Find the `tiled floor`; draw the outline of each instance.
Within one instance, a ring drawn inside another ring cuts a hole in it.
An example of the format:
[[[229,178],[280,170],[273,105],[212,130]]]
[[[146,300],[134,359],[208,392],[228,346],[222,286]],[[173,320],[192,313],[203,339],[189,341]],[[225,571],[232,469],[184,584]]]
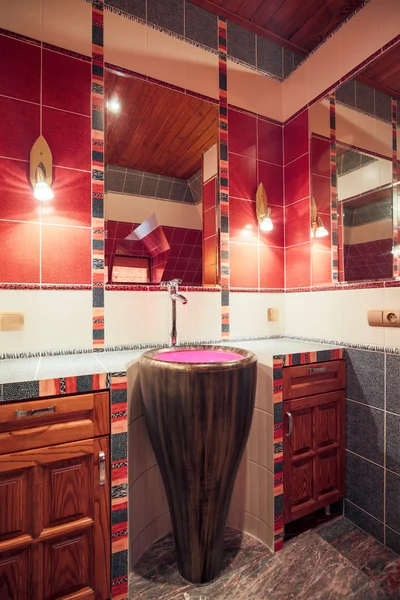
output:
[[[130,577],[130,600],[262,600],[337,600],[341,599],[358,600],[400,600],[400,558],[344,518],[340,517],[327,525],[302,534],[286,543],[284,549],[273,557],[262,544],[248,536],[233,530],[228,530],[225,545],[225,558],[223,570],[219,578],[209,585],[198,587],[185,583],[180,577],[176,569],[173,537],[168,536],[159,541],[143,556]]]

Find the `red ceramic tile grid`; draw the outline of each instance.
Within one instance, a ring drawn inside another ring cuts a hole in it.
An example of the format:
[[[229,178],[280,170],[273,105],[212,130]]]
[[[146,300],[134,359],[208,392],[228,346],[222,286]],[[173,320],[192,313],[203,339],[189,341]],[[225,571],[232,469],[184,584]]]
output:
[[[90,63],[56,52],[48,50],[43,50],[43,78],[42,99],[43,105],[90,116],[91,82],[91,67]]]
[[[286,288],[301,287],[310,286],[310,241],[296,246],[292,246],[285,249]]]
[[[256,117],[252,115],[246,114],[229,108],[228,113],[228,121],[229,133],[228,135],[229,151],[238,154],[244,155],[249,157],[256,158],[257,146]]]
[[[50,225],[42,225],[41,230],[42,264],[42,283],[77,283],[86,284],[91,282],[91,230],[84,228],[69,227]]]
[[[261,119],[257,119],[258,129],[258,159],[267,162],[279,165],[283,165],[283,126],[273,124]]]
[[[2,95],[29,101],[39,103],[40,99],[40,58],[41,52],[40,47],[8,37],[4,35],[0,35],[0,55],[2,59],[0,62],[0,92]]]
[[[332,259],[330,250],[326,251],[317,251],[313,246],[312,251],[312,280],[311,282],[312,286],[327,284],[331,284],[331,271]],[[330,237],[329,239],[329,247],[330,245]]]
[[[202,283],[205,285],[216,285],[217,281],[218,260],[217,247],[218,232],[217,217],[217,176],[206,182],[202,187],[203,203],[202,209],[203,213],[203,227],[202,242],[203,246],[202,277]],[[196,274],[196,281],[199,281],[199,276]]]
[[[309,196],[310,182],[309,159],[309,153],[306,154],[297,159],[285,166],[284,171],[285,193],[285,205],[287,205]]]
[[[51,149],[53,156],[53,165],[91,171],[91,121],[90,117],[75,114],[50,108],[43,107],[43,134],[47,141]]]
[[[0,211],[0,219],[9,219],[21,221],[39,221],[39,204],[34,198],[29,179],[29,163],[17,160],[6,159],[0,158],[0,188],[1,192]]]
[[[170,246],[169,245],[162,227],[158,226],[157,228],[152,231],[147,235],[141,239],[144,246],[152,258],[162,253],[164,253],[170,250]]]
[[[258,183],[262,182],[266,191],[269,205],[282,206],[284,201],[283,188],[283,167],[258,160],[257,162],[258,168]]]
[[[264,246],[260,246],[260,288],[284,288],[284,248],[276,248]]]
[[[54,199],[50,202],[41,203],[41,217],[42,223],[76,226],[80,226],[91,227],[91,173],[57,167],[53,167],[53,180],[52,189],[54,193]]]
[[[0,253],[3,258],[0,262],[0,282],[36,283],[40,283],[40,265],[39,261],[40,253],[40,228],[39,224],[24,223],[5,221],[0,221]]]
[[[284,126],[284,164],[286,165],[307,152],[308,152],[309,141],[308,126],[308,111],[306,110],[300,114]]]
[[[390,279],[392,276],[392,238],[389,239],[379,240],[357,244],[344,246],[344,272],[346,281],[355,281],[369,279]]]
[[[159,283],[162,281],[170,251],[168,250],[158,254],[153,258],[152,265],[152,276],[151,278],[153,283]]]
[[[310,198],[306,198],[285,207],[285,239],[287,247],[303,243],[310,240],[311,223]]]
[[[29,161],[30,152],[33,145],[40,133],[40,109],[39,105],[0,96],[0,114],[3,116],[0,120],[0,156],[19,159]]]
[[[229,155],[229,167],[230,171],[229,188],[229,192],[231,197],[243,198],[247,199],[254,200],[256,194],[257,186],[256,159],[234,154],[230,152]]]
[[[250,287],[257,288],[259,287],[258,260],[258,254],[259,250],[257,246],[253,245],[240,244],[236,243],[230,243],[230,279],[232,287]]]

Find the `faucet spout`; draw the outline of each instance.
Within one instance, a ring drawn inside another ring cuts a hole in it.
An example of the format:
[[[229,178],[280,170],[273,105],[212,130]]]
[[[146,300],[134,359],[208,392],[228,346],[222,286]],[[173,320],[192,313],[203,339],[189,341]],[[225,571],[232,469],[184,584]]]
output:
[[[172,303],[172,329],[170,337],[170,345],[174,346],[177,344],[176,307],[176,302],[178,301],[183,304],[187,304],[187,298],[178,292],[178,284],[181,283],[181,280],[176,279],[169,281],[163,285],[167,287]]]
[[[174,293],[170,295],[170,296],[173,302],[177,300],[183,304],[187,304],[187,298],[181,294],[179,293]]]

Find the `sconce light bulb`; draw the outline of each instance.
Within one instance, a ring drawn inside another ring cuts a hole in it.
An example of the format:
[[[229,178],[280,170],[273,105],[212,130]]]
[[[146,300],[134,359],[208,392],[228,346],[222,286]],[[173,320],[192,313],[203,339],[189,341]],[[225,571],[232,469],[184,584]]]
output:
[[[260,224],[260,229],[263,231],[272,231],[273,229],[273,224],[271,218],[267,217],[265,218],[264,218]]]
[[[53,191],[47,183],[48,182],[42,181],[40,181],[36,183],[34,190],[34,198],[40,201],[48,201],[52,199],[53,199],[54,195]]]
[[[320,238],[329,235],[329,233],[324,226],[320,226],[316,229],[315,236],[316,238]]]

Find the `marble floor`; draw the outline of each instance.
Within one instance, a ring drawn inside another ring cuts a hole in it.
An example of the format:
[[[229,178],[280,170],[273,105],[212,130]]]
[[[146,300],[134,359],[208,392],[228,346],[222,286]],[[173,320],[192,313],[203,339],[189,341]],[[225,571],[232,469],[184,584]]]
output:
[[[400,600],[400,558],[341,516],[328,524],[313,530],[303,533],[287,542],[283,550],[274,556],[261,544],[249,536],[237,531],[228,529],[225,542],[224,565],[220,577],[209,585],[199,587],[183,582],[176,569],[173,536],[168,536],[159,541],[146,552],[130,577],[130,588],[129,599],[134,600],[220,600],[224,599],[239,600],[315,600]]]

